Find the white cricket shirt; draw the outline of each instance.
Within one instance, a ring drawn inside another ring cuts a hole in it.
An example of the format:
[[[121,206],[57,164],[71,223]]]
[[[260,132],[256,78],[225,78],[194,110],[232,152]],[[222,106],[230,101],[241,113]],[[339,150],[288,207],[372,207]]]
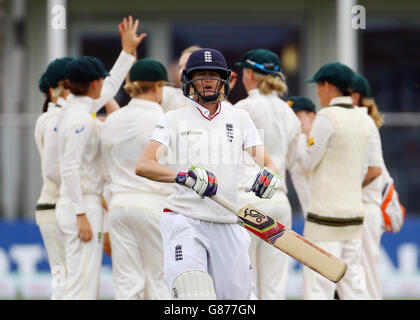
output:
[[[114,112],[107,117],[102,130],[101,139],[101,154],[109,179],[108,186],[111,193],[138,193],[159,194],[169,196],[174,189],[171,184],[157,182],[135,175],[136,166],[142,153],[149,142],[157,123],[161,120],[163,113],[161,106],[155,102],[139,99],[132,99],[126,106]]]
[[[167,148],[167,153],[162,163],[176,172],[185,171],[192,165],[203,167],[216,175],[219,184],[217,193],[236,203],[238,194],[238,182],[240,171],[240,166],[242,162],[243,151],[248,148],[262,144],[254,124],[246,111],[226,105],[221,105],[211,118],[208,110],[191,100],[186,107],[166,113],[156,127],[151,139],[164,144]],[[206,221],[224,223],[236,223],[236,216],[210,199],[203,199],[194,191],[184,186],[175,184],[175,192],[167,199],[165,208],[192,218]]]
[[[39,204],[55,204],[58,199],[59,192],[58,191],[59,185],[54,181],[47,177],[45,173],[46,167],[46,163],[48,159],[49,155],[45,152],[50,144],[51,136],[54,133],[51,128],[51,124],[55,121],[58,116],[59,112],[61,111],[61,107],[51,102],[48,105],[47,111],[41,114],[37,119],[35,124],[34,135],[36,145],[40,156],[41,166],[41,173],[43,181],[43,184],[40,196],[37,202]]]
[[[94,100],[86,96],[72,96],[67,99],[69,104],[65,111],[60,114],[57,125],[58,140],[58,156],[61,182],[60,191],[60,198],[57,204],[64,205],[70,205],[74,214],[86,213],[86,204],[83,196],[88,194],[101,196],[102,192],[102,180],[99,149],[100,140],[98,135],[100,122],[95,120],[92,116],[91,111],[93,107]]]
[[[235,106],[248,112],[255,125],[267,151],[276,166],[278,175],[285,179],[286,175],[286,169],[290,169],[293,165],[296,157],[299,138],[301,131],[301,125],[299,120],[289,105],[285,102],[275,93],[265,94],[261,94],[258,88],[248,91],[248,97],[236,103]],[[240,184],[242,190],[249,181],[260,169],[252,160],[247,159],[245,162],[245,174],[241,177]],[[250,158],[249,153],[244,156]],[[286,190],[286,185],[284,182],[284,187]]]

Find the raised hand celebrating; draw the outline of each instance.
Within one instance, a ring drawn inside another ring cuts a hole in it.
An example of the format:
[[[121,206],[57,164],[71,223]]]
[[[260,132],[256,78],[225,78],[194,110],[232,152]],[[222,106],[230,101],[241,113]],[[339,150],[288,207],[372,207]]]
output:
[[[132,15],[127,18],[123,18],[122,22],[119,25],[119,32],[121,40],[122,49],[128,53],[136,56],[136,50],[138,46],[148,34],[142,32],[139,36],[137,33],[139,25],[139,21],[137,18],[134,22]]]

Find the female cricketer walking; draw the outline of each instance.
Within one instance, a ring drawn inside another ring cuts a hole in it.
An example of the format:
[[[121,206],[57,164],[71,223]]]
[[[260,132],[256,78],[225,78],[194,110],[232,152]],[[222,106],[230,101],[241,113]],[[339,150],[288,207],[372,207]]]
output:
[[[138,175],[157,181],[169,183],[176,182],[175,191],[166,201],[164,214],[161,220],[161,232],[163,241],[165,277],[173,299],[246,299],[250,298],[251,280],[251,269],[249,255],[250,235],[238,225],[236,216],[207,197],[218,193],[233,201],[237,201],[241,158],[243,150],[251,152],[263,169],[259,170],[258,179],[253,179],[253,190],[258,196],[271,197],[280,185],[280,177],[276,174],[274,164],[265,152],[255,127],[247,112],[228,106],[221,106],[220,100],[228,95],[230,71],[222,54],[218,50],[205,48],[191,53],[182,76],[183,94],[191,99],[186,107],[166,113],[156,127],[149,143],[140,158],[135,171]],[[191,189],[186,185],[192,185]]]

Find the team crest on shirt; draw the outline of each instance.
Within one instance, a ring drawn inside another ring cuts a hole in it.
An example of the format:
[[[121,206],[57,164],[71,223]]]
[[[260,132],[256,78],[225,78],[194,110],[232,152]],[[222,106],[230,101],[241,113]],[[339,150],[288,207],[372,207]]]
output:
[[[233,125],[234,124],[228,123],[226,125],[226,134],[228,142],[233,142]]]
[[[183,260],[182,245],[178,244],[177,246],[176,244],[175,251],[175,261],[178,261]]]

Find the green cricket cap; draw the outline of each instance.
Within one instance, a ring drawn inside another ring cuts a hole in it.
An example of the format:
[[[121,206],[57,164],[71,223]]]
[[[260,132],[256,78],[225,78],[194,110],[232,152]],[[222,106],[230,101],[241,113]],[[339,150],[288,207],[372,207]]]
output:
[[[137,61],[131,68],[129,73],[130,81],[168,81],[167,71],[163,64],[156,60],[148,58],[144,58]]]
[[[285,99],[285,100],[288,105],[292,108],[294,112],[303,111],[317,112],[315,110],[316,108],[314,104],[309,98],[302,96],[292,96]]]
[[[82,56],[75,59],[71,62],[68,65],[65,72],[65,78],[73,82],[77,82],[84,83],[104,78],[110,75],[101,61],[95,57],[87,56]]]
[[[66,79],[65,76],[65,72],[68,65],[68,64],[74,60],[74,58],[70,57],[64,57],[62,58],[56,59],[49,64],[46,70],[46,76],[48,83],[51,88],[55,88],[58,86],[58,82]]]
[[[282,72],[281,63],[280,59],[279,59],[278,55],[271,51],[266,49],[257,49],[253,50],[248,50],[239,62],[235,63],[235,65],[240,66],[251,69],[258,73],[265,74],[269,74]]]
[[[307,82],[322,82],[326,81],[336,86],[344,89],[348,89],[352,82],[354,73],[350,68],[345,65],[338,62],[334,62],[332,63],[328,63],[323,66],[315,73],[313,77],[305,80]]]
[[[350,88],[351,90],[360,94],[364,97],[371,97],[371,90],[370,85],[367,79],[362,75],[358,73],[355,73],[354,76],[353,82],[351,83]]]
[[[40,78],[38,84],[39,90],[43,93],[47,93],[50,87],[47,80],[46,73],[44,72]]]

